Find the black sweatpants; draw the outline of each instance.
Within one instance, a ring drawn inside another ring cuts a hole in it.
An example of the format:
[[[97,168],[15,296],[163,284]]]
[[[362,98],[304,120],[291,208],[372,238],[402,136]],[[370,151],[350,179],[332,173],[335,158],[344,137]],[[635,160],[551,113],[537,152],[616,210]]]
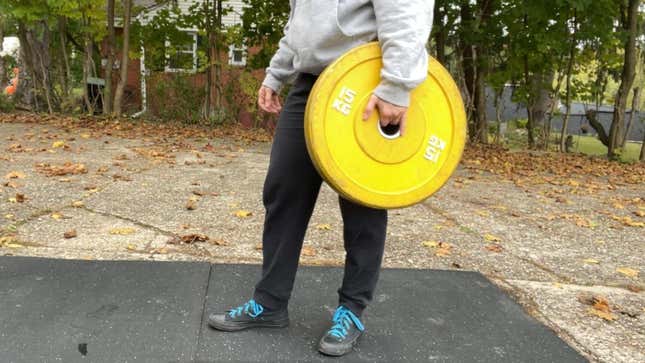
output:
[[[304,237],[323,180],[313,165],[307,150],[304,132],[304,116],[307,99],[317,77],[309,74],[300,74],[290,92],[280,115],[271,152],[270,163],[263,190],[263,200],[266,211],[263,238],[263,256],[262,277],[255,287],[254,300],[271,310],[286,308],[292,291]],[[379,274],[383,255],[387,221],[387,211],[374,209],[357,204],[340,197],[339,202],[344,225],[344,245],[346,252],[344,278],[339,292],[339,302],[359,316],[372,299]]]

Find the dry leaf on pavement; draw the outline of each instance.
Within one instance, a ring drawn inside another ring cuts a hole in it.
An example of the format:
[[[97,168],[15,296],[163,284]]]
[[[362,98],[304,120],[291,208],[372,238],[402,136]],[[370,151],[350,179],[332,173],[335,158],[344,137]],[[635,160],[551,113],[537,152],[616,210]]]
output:
[[[109,232],[110,234],[117,235],[128,235],[133,234],[136,230],[133,228],[129,227],[126,227],[122,228],[112,228]]]
[[[240,218],[247,218],[253,215],[254,214],[250,211],[246,210],[239,210],[235,212],[234,211],[234,215]]]
[[[205,242],[210,240],[211,239],[207,236],[202,234],[187,234],[189,235],[177,236],[174,237],[166,243],[170,244],[191,244],[197,242]]]
[[[5,179],[20,179],[25,178],[25,174],[19,171],[12,171],[5,175]]]
[[[75,229],[71,229],[73,230],[66,231],[64,234],[64,238],[68,239],[72,238],[77,237],[77,233]]]
[[[503,248],[501,245],[497,244],[490,244],[485,247],[488,251],[499,253],[503,252]]]
[[[588,264],[599,264],[600,262],[601,261],[592,258],[589,258],[582,261],[585,263]]]
[[[303,256],[312,257],[316,255],[316,250],[313,248],[308,246],[304,246],[302,249],[301,253]]]
[[[633,278],[637,278],[639,274],[639,272],[638,270],[626,267],[621,267],[623,268],[617,268],[616,271],[621,274],[625,275],[625,276]]]
[[[484,239],[490,242],[502,242],[501,238],[498,237],[494,235],[490,234],[485,234],[484,237]]]

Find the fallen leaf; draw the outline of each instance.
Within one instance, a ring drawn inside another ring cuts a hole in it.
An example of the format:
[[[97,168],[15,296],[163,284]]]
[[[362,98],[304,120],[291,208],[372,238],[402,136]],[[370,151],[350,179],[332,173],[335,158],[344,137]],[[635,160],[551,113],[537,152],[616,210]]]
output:
[[[635,269],[624,267],[620,268],[618,268],[615,270],[619,273],[631,278],[637,278],[639,274],[639,271]]]
[[[52,148],[60,148],[65,146],[65,142],[63,141],[56,141],[52,144]]]
[[[601,261],[594,259],[591,258],[583,260],[584,263],[589,264],[599,264],[600,262]]]
[[[331,225],[329,224],[317,224],[316,227],[316,229],[321,230],[331,230]]]
[[[643,291],[643,288],[640,287],[635,285],[628,285],[627,288],[630,291],[635,293],[639,293]]]
[[[442,243],[435,253],[435,256],[440,257],[445,257],[450,255],[452,251],[452,246],[448,244],[444,244]]]
[[[15,196],[15,198],[16,202],[20,203],[24,203],[26,199],[26,196],[25,198],[24,194],[17,193]]]
[[[481,210],[477,211],[477,214],[483,217],[489,217],[490,215],[490,213],[484,210]]]
[[[212,240],[212,239],[208,241],[210,244],[218,246],[228,246],[229,244],[228,242],[222,239],[216,239]]]
[[[633,214],[639,217],[645,217],[645,211],[641,210],[637,210],[639,211],[634,211]]]
[[[20,179],[25,178],[25,174],[19,171],[12,171],[5,175],[5,179]]]
[[[68,239],[72,238],[77,237],[77,233],[75,229],[73,229],[64,233],[64,238]]]
[[[129,227],[126,227],[122,228],[114,228],[110,229],[109,233],[115,235],[128,235],[133,234],[136,230],[133,228]]]
[[[502,242],[501,238],[498,237],[491,234],[485,234],[484,237],[484,239],[490,242]]]
[[[612,321],[616,320],[616,318],[612,313],[608,312],[601,311],[594,308],[589,308],[588,311],[591,315],[594,315],[603,319],[607,321]]]
[[[128,244],[127,246],[127,250],[133,251],[136,250],[136,246],[133,244]]]
[[[84,164],[78,164],[67,162],[62,165],[52,165],[45,163],[40,163],[36,165],[36,170],[41,173],[45,174],[47,176],[62,176],[70,174],[74,175],[79,174],[83,174],[87,173],[87,169]]]
[[[263,244],[261,243],[257,243],[254,248],[256,250],[262,250],[263,248]]]
[[[490,244],[485,247],[488,251],[499,253],[503,252],[503,248],[501,245],[497,244]]]
[[[56,220],[59,220],[63,218],[62,214],[58,213],[59,212],[55,212],[51,214],[51,217]]]
[[[438,248],[441,243],[442,242],[432,241],[426,241],[421,243],[423,247],[432,248]]]
[[[3,218],[8,219],[12,219],[16,216],[13,214],[7,214],[3,216],[5,217]]]
[[[76,208],[80,208],[84,207],[84,202],[82,201],[74,201],[73,203],[72,201],[72,206]]]
[[[304,246],[302,249],[301,253],[303,256],[312,257],[316,255],[316,250],[313,248],[308,246]]]
[[[4,237],[0,237],[0,247],[8,247],[8,245],[12,244],[16,244],[16,240],[14,236],[2,236]]]
[[[202,234],[187,234],[189,235],[177,236],[173,237],[172,239],[167,242],[167,243],[172,244],[191,244],[197,242],[205,242],[210,240],[211,239],[207,236]]]
[[[235,212],[234,215],[240,218],[246,218],[252,216],[252,212],[251,211],[243,210],[239,210]]]
[[[197,204],[196,200],[192,199],[189,199],[186,204],[185,207],[187,210],[194,210],[197,208]]]

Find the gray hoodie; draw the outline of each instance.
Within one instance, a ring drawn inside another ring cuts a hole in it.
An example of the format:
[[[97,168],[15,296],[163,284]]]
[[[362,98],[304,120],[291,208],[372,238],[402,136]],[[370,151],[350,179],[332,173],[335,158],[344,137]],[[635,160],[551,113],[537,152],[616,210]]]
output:
[[[280,41],[278,50],[270,62],[263,85],[276,91],[296,73],[301,72],[319,74],[324,68],[353,47],[378,39],[383,53],[383,67],[381,71],[381,81],[374,93],[380,98],[398,106],[409,106],[409,92],[427,78],[428,55],[425,47],[430,33],[433,17],[434,0],[290,0],[291,10],[284,37]]]

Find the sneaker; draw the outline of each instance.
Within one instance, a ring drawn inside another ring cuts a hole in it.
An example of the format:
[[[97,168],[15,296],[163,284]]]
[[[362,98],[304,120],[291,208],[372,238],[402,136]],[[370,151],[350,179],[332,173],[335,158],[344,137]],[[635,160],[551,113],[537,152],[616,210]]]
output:
[[[265,327],[274,328],[282,328],[288,326],[289,322],[288,313],[286,308],[278,311],[268,311],[254,300],[249,300],[248,302],[223,314],[210,314],[208,318],[208,322],[211,327],[217,330],[231,332],[251,328]]]
[[[364,327],[359,318],[347,308],[341,305],[337,309],[332,319],[333,324],[321,339],[319,345],[319,352],[331,356],[341,356],[351,352],[358,339],[364,331]]]

